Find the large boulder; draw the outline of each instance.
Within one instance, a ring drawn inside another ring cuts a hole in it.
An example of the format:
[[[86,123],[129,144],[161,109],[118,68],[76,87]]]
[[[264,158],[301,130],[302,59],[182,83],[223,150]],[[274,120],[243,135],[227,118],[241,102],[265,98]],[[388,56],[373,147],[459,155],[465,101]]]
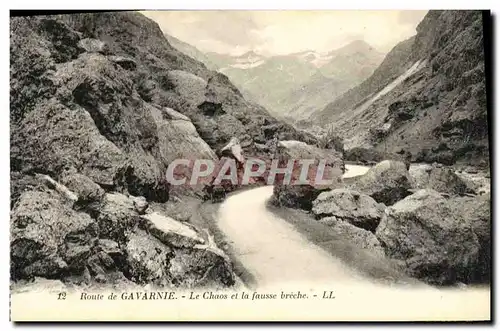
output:
[[[170,281],[168,274],[168,266],[170,258],[174,255],[171,248],[163,244],[156,238],[148,235],[144,230],[137,230],[130,234],[125,249],[127,260],[127,269],[126,274],[133,282],[158,285],[169,285]]]
[[[126,247],[128,269],[126,273],[130,279],[139,284],[149,284],[159,286],[188,288],[201,287],[219,288],[233,285],[236,281],[229,262],[225,256],[216,253],[201,245],[194,245],[190,247],[178,248],[165,244],[154,236],[149,236],[145,230],[137,228],[129,237]]]
[[[482,172],[474,173],[477,171],[471,170],[474,172],[464,171],[456,171],[455,174],[463,181],[464,181],[467,186],[467,191],[477,195],[489,195],[491,191],[491,177],[489,172]]]
[[[454,195],[461,195],[472,192],[467,181],[456,174],[452,169],[443,167],[434,167],[430,165],[417,165],[410,168],[410,175],[412,183],[412,187],[416,189],[432,189],[439,192]]]
[[[176,159],[182,158],[192,160],[197,159],[204,159],[217,160],[216,154],[204,140],[200,138],[194,125],[188,117],[170,108],[162,108],[150,107],[150,110],[157,127],[158,133],[158,142],[159,152],[161,159],[165,164],[169,164]]]
[[[119,193],[106,193],[103,200],[101,208],[98,210],[97,219],[99,227],[99,236],[100,238],[113,240],[119,243],[123,243],[126,242],[126,233],[132,229],[140,221],[139,214],[135,208],[134,199]]]
[[[452,284],[456,282],[470,283],[472,274],[476,268],[481,246],[472,226],[456,208],[439,193],[433,190],[419,190],[414,194],[405,198],[391,207],[387,208],[384,216],[376,231],[376,236],[382,244],[388,256],[400,261],[410,275],[434,284]]]
[[[96,223],[88,214],[77,212],[71,209],[71,205],[63,199],[54,191],[48,190],[46,191],[27,191],[22,194],[14,207],[11,216],[11,272],[12,278],[30,278],[36,276],[50,278],[60,278],[65,272],[81,272],[86,260],[90,256],[92,247],[98,236],[98,228]]]
[[[75,193],[78,199],[77,203],[84,206],[91,204],[98,206],[104,197],[105,191],[97,184],[88,177],[84,175],[77,173],[70,173],[61,177],[61,184],[65,185],[68,189]]]
[[[323,192],[332,189],[337,188],[341,186],[341,177],[344,171],[345,166],[343,161],[341,152],[323,149],[298,141],[279,141],[277,148],[278,168],[286,168],[289,162],[294,161],[289,182],[285,181],[286,177],[283,175],[276,176],[272,201],[276,205],[307,210],[311,210],[313,201]],[[302,167],[298,160],[312,160],[313,162],[309,167],[309,171],[306,177],[306,183],[298,182],[301,175]],[[321,165],[323,162],[324,170],[323,175],[318,176],[318,169]],[[327,184],[320,183],[320,179],[330,180],[331,182]]]
[[[90,114],[80,108],[70,109],[51,99],[38,104],[37,109],[24,115],[22,128],[13,127],[11,156],[16,167],[25,172],[42,169],[44,173],[53,174],[59,174],[66,168],[80,169],[80,173],[88,177],[97,184],[109,187],[117,185],[117,180],[125,172],[127,165],[126,155],[114,144],[102,136],[96,127]]]
[[[363,229],[345,221],[340,218],[336,217],[325,217],[318,221],[329,226],[341,237],[345,240],[351,243],[357,247],[368,250],[372,253],[380,256],[384,256],[385,254],[380,242],[375,235],[371,232]]]
[[[491,251],[492,237],[491,230],[492,226],[491,201],[489,195],[481,195],[483,196],[469,197],[456,197],[449,200],[451,208],[455,210],[457,214],[461,215],[471,226],[478,239],[480,247],[479,252],[479,257],[476,268],[471,271],[471,280],[477,282],[487,282],[491,281],[491,266],[492,262],[491,257]]]
[[[410,194],[411,184],[406,164],[400,161],[385,160],[373,166],[365,175],[354,177],[347,186],[350,189],[358,191],[369,195],[378,202],[383,203],[388,206],[392,205]]]
[[[333,216],[334,218],[342,220],[355,226],[369,231],[374,232],[381,220],[386,205],[378,203],[368,195],[346,189],[335,189],[320,194],[313,202],[312,212],[319,218]]]
[[[329,189],[318,189],[313,186],[309,185],[274,185],[273,190],[273,196],[271,201],[274,205],[292,208],[296,208],[306,210],[311,210],[313,206],[313,201],[323,192],[327,191]]]

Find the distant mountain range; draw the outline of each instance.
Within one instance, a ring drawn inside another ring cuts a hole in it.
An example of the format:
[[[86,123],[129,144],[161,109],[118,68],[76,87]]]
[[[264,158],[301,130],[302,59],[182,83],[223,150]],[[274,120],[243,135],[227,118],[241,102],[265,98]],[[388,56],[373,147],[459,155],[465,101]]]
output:
[[[309,50],[286,55],[265,56],[252,51],[236,56],[212,52],[204,53],[194,47],[171,36],[165,36],[173,46],[182,52],[206,65],[208,69],[216,70],[228,76],[246,97],[262,105],[275,116],[292,122],[308,118],[311,113],[323,109],[332,99],[358,84],[371,75],[378,65],[382,62],[384,55],[365,42],[360,40],[354,41],[343,47],[326,53],[320,53]]]
[[[480,11],[429,11],[417,28],[417,35],[401,42],[391,50],[380,65],[369,78],[340,96],[331,98],[331,103],[322,110],[313,112],[307,122],[332,129],[346,140],[346,148],[374,148],[384,153],[399,153],[403,149],[412,153],[415,161],[451,164],[459,162],[487,164],[489,155],[483,39],[483,18]]]

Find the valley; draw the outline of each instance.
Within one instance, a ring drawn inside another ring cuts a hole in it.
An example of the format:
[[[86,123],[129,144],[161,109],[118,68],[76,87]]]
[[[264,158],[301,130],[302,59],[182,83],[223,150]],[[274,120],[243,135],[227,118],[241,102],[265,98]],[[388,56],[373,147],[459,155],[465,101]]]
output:
[[[158,290],[156,299],[171,300],[175,290],[201,290],[200,298],[218,302],[231,297],[218,291],[249,289],[252,301],[306,300],[304,288],[327,300],[351,294],[393,298],[391,309],[413,311],[412,299],[424,300],[428,314],[434,309],[448,313],[445,302],[469,309],[469,298],[488,299],[491,280],[491,182],[487,87],[483,26],[487,14],[479,11],[430,11],[413,23],[414,34],[402,33],[398,42],[391,39],[392,48],[380,51],[365,39],[354,33],[320,47],[280,53],[270,51],[281,39],[268,37],[279,27],[258,29],[259,18],[252,22],[248,50],[238,38],[227,39],[226,26],[208,52],[209,38],[199,36],[204,51],[169,33],[163,22],[184,26],[186,18],[198,35],[199,16],[180,16],[179,22],[155,20],[152,14],[128,11],[11,17],[10,22],[10,182],[10,279],[12,293],[19,296],[35,290],[126,290],[124,300],[138,300],[145,289]],[[306,160],[315,172],[332,176],[332,181],[323,183],[304,171],[306,181],[297,186],[285,180],[300,176],[295,165]],[[239,54],[219,51],[233,48],[229,42],[238,43]],[[255,177],[243,182],[243,174],[251,169]],[[227,176],[220,182],[210,176],[211,172]],[[258,160],[263,168],[255,169],[250,160]],[[268,186],[270,173],[277,179]],[[89,294],[84,300],[98,300]]]

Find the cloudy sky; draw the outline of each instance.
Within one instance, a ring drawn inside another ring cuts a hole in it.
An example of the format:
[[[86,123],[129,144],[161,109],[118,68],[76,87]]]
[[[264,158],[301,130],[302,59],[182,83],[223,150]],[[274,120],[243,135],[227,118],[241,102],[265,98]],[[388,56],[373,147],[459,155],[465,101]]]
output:
[[[236,55],[252,50],[265,55],[286,54],[310,49],[319,52],[326,52],[343,46],[351,41],[361,39],[383,52],[387,52],[397,43],[415,34],[415,28],[428,11],[384,11],[380,10],[372,11],[364,10],[352,11],[326,10],[324,11],[151,11],[143,13],[156,21],[164,32],[190,44],[205,52],[211,51]]]

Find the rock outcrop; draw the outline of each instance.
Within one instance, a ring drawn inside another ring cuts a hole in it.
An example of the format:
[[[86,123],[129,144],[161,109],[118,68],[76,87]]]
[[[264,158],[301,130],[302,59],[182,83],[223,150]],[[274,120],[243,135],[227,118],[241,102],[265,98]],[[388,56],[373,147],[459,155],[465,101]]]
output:
[[[98,235],[98,223],[87,214],[74,211],[69,203],[62,201],[58,193],[52,190],[42,191],[27,191],[21,195],[12,212],[11,218],[11,274],[13,279],[38,277],[53,278],[61,278],[65,273],[82,271],[86,259],[90,257],[92,247]]]
[[[430,10],[417,27],[417,35],[396,45],[370,77],[356,87],[343,94],[322,110],[313,114],[311,120],[318,125],[332,127],[347,143],[347,149],[358,147],[373,147],[384,153],[395,153],[402,148],[412,153],[412,162],[437,162],[449,165],[462,162],[487,167],[489,163],[488,120],[483,27],[489,26],[486,21],[491,20],[488,13],[479,11]]]
[[[381,220],[386,205],[378,203],[368,195],[345,189],[336,189],[319,194],[313,202],[312,212],[319,218],[327,217],[330,219],[337,219],[342,220],[355,226],[369,231],[374,232]]]
[[[200,63],[182,54],[170,46],[157,24],[140,14],[131,12],[19,17],[11,19],[11,161],[14,171],[46,173],[57,181],[63,171],[82,174],[105,189],[142,196],[149,200],[167,201],[170,188],[165,179],[166,166],[176,158],[200,158],[217,159],[214,150],[219,150],[233,137],[238,137],[250,155],[255,152],[253,143],[264,142],[275,134],[282,139],[296,139],[314,142],[314,138],[274,119],[262,108],[245,100],[224,75],[208,70]]]
[[[388,256],[400,261],[410,276],[418,278],[434,284],[453,284],[457,282],[469,283],[474,281],[474,275],[479,265],[481,245],[475,230],[469,219],[470,215],[466,215],[460,212],[455,203],[451,203],[435,190],[419,190],[414,194],[405,198],[391,207],[387,208],[384,216],[376,231],[376,235]],[[475,221],[477,227],[481,228],[482,221]]]
[[[470,224],[479,241],[479,256],[476,267],[470,271],[470,280],[476,282],[487,282],[491,281],[491,271],[492,261],[491,257],[492,237],[491,231],[492,227],[491,201],[489,195],[482,195],[484,196],[470,197],[457,197],[449,200],[452,209],[465,220]]]
[[[166,40],[157,24],[139,13],[129,12],[110,12],[44,16],[16,17],[11,19],[10,33],[11,41],[11,98],[10,109],[12,185],[12,279],[28,279],[39,277],[60,279],[65,282],[110,283],[152,278],[155,271],[146,267],[138,271],[148,259],[138,262],[128,254],[127,247],[133,256],[140,248],[135,244],[141,240],[146,243],[145,255],[154,260],[158,249],[171,255],[160,257],[164,279],[154,284],[170,286],[199,286],[210,283],[227,287],[235,281],[229,262],[199,241],[190,242],[185,232],[171,236],[174,227],[186,226],[150,207],[151,202],[165,203],[172,192],[194,194],[193,187],[173,188],[166,180],[166,170],[175,158],[219,160],[214,151],[220,149],[233,137],[240,139],[242,153],[259,155],[254,143],[264,143],[274,135],[283,139],[296,139],[315,143],[315,138],[278,121],[269,115],[265,109],[246,100],[224,75],[209,70],[202,64],[177,51]],[[171,223],[167,231],[156,223],[152,229],[146,221],[152,214]],[[190,243],[178,248],[175,244],[184,240]]]
[[[194,287],[209,286],[219,288],[230,286],[236,282],[230,261],[223,251],[218,248],[208,234],[199,231],[195,227],[185,224],[154,210],[141,217],[136,207],[137,197],[130,197],[117,193],[105,193],[100,209],[87,206],[78,206],[84,211],[76,211],[71,201],[63,198],[61,193],[46,187],[41,190],[27,191],[21,194],[16,203],[12,212],[11,231],[11,276],[13,280],[29,280],[38,277],[61,280],[65,283],[76,285],[91,285],[99,283],[117,286],[119,284],[137,284],[169,287]]]

